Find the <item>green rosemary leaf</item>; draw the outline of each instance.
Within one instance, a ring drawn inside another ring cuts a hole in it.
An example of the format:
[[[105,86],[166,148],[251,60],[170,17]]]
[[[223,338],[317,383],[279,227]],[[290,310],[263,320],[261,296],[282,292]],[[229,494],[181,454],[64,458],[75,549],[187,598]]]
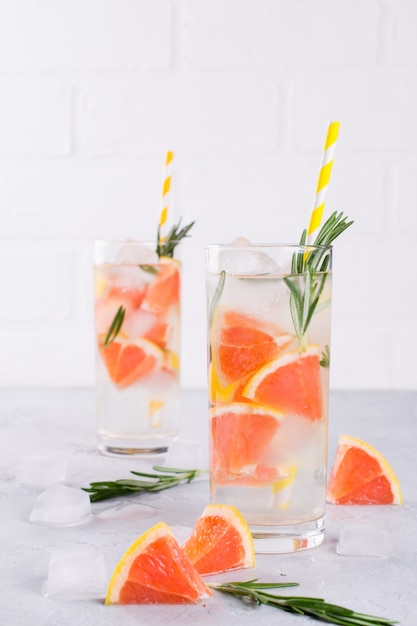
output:
[[[325,622],[347,626],[388,626],[398,623],[390,619],[355,612],[350,609],[327,602],[320,598],[300,596],[284,596],[266,592],[265,589],[293,586],[297,586],[297,583],[262,583],[255,579],[245,582],[233,582],[210,584],[211,589],[232,595],[246,602],[251,601],[255,604],[262,605],[262,604],[288,612],[311,617]]]
[[[183,238],[189,236],[189,232],[195,223],[194,221],[180,229],[181,223],[181,218],[177,225],[173,225],[169,231],[166,237],[162,238],[161,237],[160,227],[158,227],[157,236],[157,242],[156,251],[159,257],[165,256],[166,257],[173,257],[175,248]]]
[[[105,349],[110,343],[112,343],[117,336],[121,329],[124,320],[125,314],[125,308],[121,305],[118,309],[112,322],[110,326],[103,345]]]
[[[295,330],[298,338],[301,344],[303,333],[302,326],[303,295],[295,284],[290,278],[286,277],[284,279],[285,284],[287,285],[291,292],[290,297],[290,310]]]
[[[220,300],[223,291],[226,278],[226,271],[222,270],[220,273],[219,280],[209,308],[209,327],[211,328],[212,321],[215,310]]]
[[[290,309],[291,315],[296,333],[300,343],[301,344],[303,336],[301,325],[301,316],[299,307],[296,300],[291,293],[290,300]]]
[[[205,470],[189,469],[167,468],[156,466],[152,466],[157,473],[150,473],[131,471],[132,474],[149,480],[121,479],[114,481],[91,482],[88,488],[82,488],[82,490],[90,494],[90,501],[95,502],[123,496],[130,496],[140,492],[154,492],[159,491],[173,487],[183,482],[189,483],[199,475],[205,472]]]
[[[293,254],[291,269],[293,275],[304,275],[304,292],[295,286],[293,280],[288,277],[283,279],[290,290],[290,309],[295,331],[303,349],[305,336],[317,306],[326,281],[330,262],[330,255],[328,246],[354,222],[349,220],[341,213],[334,212],[325,222],[319,232],[313,245],[321,247],[304,252],[297,252]],[[304,229],[300,239],[300,245],[305,246],[307,233]]]
[[[292,274],[299,274],[303,272],[304,260],[304,252],[298,252],[293,255],[292,264]],[[305,228],[300,238],[299,246],[304,246],[306,241],[307,235],[307,231]]]
[[[320,363],[321,367],[325,368],[329,368],[330,366],[330,349],[328,345],[326,345],[324,350],[321,354]]]
[[[302,333],[304,337],[304,335],[308,326],[308,319],[312,307],[311,294],[314,291],[313,286],[313,275],[311,267],[307,266],[307,271],[305,277],[305,282],[303,300],[302,319],[302,323],[301,325],[302,329]]]
[[[157,266],[145,264],[140,264],[139,267],[144,271],[151,274],[157,274],[159,270]]]

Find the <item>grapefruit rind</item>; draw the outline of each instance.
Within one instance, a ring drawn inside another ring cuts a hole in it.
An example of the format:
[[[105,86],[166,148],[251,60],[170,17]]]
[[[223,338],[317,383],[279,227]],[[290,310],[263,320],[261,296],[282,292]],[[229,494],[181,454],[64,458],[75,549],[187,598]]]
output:
[[[253,538],[246,520],[237,508],[231,505],[219,504],[208,504],[197,521],[194,530],[184,544],[183,549],[201,575],[209,575],[233,569],[251,568],[255,566],[255,551]],[[234,556],[234,561],[227,560],[229,555],[235,554],[238,550],[238,557]],[[219,529],[218,518],[227,525]],[[237,532],[239,541],[235,541]]]
[[[179,572],[184,575],[184,580],[190,588],[190,592],[189,597],[182,595],[178,592],[178,601],[174,600],[174,603],[196,603],[212,595],[212,591],[207,587],[199,574],[184,553],[174,536],[169,526],[162,522],[159,522],[145,532],[137,539],[133,543],[127,550],[119,561],[112,575],[109,583],[105,600],[106,605],[123,603],[120,598],[123,587],[128,580],[130,571],[139,555],[144,554],[151,545],[160,539],[167,538],[177,548],[177,552],[182,560],[178,565]],[[144,584],[152,592],[164,591],[160,587],[152,585],[152,581],[148,580]],[[171,598],[174,594],[171,588],[167,593]],[[186,573],[183,570],[184,561],[187,568]],[[175,580],[170,582],[175,586]],[[159,568],[162,566],[158,563]]]
[[[349,497],[350,491],[343,490],[341,486],[337,484],[337,477],[339,469],[342,465],[344,457],[349,450],[353,448],[360,449],[376,461],[379,465],[381,470],[379,476],[386,478],[389,483],[393,496],[391,504],[396,505],[402,504],[402,493],[399,481],[387,459],[375,448],[366,442],[362,440],[349,435],[341,435],[339,440],[334,462],[329,481],[326,498],[329,503],[334,504],[340,504],[343,499],[345,504],[366,504],[363,502],[346,501]],[[377,500],[368,504],[380,504]]]

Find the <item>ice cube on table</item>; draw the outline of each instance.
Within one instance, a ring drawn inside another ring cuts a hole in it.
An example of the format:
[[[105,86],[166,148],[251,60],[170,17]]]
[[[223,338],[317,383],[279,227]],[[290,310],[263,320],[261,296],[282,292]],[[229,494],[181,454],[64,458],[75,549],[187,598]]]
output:
[[[65,459],[51,457],[31,456],[14,460],[14,476],[16,481],[21,484],[43,488],[63,480],[67,477],[67,462]]]
[[[56,596],[61,595],[70,598],[83,599],[104,598],[109,581],[102,553],[99,547],[88,545],[80,545],[67,548],[57,549],[52,553],[49,565],[48,576],[45,588],[45,596]]]
[[[85,491],[60,484],[54,484],[49,487],[39,495],[31,512],[29,520],[31,523],[58,526],[71,526],[85,523],[91,519],[91,507],[89,495]]]
[[[152,249],[145,245],[134,241],[128,241],[123,245],[122,245],[116,257],[117,263],[131,265],[144,264],[158,264],[159,258],[155,249]]]
[[[365,556],[384,557],[389,556],[391,549],[391,539],[386,526],[383,522],[375,521],[356,520],[354,521],[350,520],[342,524],[336,550],[338,554],[345,556]]]

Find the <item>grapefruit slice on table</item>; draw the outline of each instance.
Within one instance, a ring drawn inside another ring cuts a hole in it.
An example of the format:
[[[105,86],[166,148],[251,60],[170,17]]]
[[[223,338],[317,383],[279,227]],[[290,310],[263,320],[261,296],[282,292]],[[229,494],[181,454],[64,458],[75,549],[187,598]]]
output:
[[[255,555],[253,538],[247,523],[236,507],[222,504],[209,504],[198,519],[192,532],[182,547],[187,556],[201,575],[205,575],[217,573],[232,569],[255,567]]]
[[[121,388],[126,387],[134,383],[143,376],[147,374],[162,362],[163,356],[162,350],[149,341],[143,339],[132,342],[113,341],[105,347],[102,342],[100,345],[100,353],[110,377],[113,382]]]
[[[282,415],[274,410],[255,405],[240,403],[232,403],[227,406],[217,406],[211,410],[211,450],[213,473],[219,483],[232,481],[233,484],[254,485],[274,482],[280,474],[274,466],[270,466],[267,461],[270,444],[280,425]]]
[[[402,497],[400,485],[389,463],[381,453],[369,444],[359,439],[343,434],[339,439],[334,462],[329,481],[327,492],[327,500],[333,504],[402,504]]]
[[[161,521],[143,534],[132,544],[119,561],[112,575],[108,588],[105,603],[110,604],[183,604],[196,603],[212,594],[211,590],[205,585],[200,575],[187,557],[168,526]]]
[[[255,402],[273,407],[282,412],[295,414],[314,420],[320,420],[323,412],[320,373],[320,362],[319,351],[316,346],[311,346],[304,352],[290,352],[271,361],[250,377],[242,392],[243,396]]]

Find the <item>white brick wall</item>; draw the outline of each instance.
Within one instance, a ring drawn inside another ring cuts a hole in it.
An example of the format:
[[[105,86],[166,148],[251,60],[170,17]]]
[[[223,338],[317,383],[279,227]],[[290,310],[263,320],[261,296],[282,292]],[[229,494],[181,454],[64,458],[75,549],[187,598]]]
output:
[[[342,210],[356,220],[354,225],[335,246],[332,387],[417,389],[417,272],[416,268],[417,212],[417,3],[413,0],[151,0],[0,0],[0,386],[92,385],[94,380],[92,316],[92,245],[94,238],[153,238],[157,220],[163,156],[167,147],[176,151],[171,216],[197,221],[192,238],[183,245],[184,289],[183,387],[205,387],[204,243],[229,240],[239,233],[259,242],[297,240],[310,212],[327,121],[338,118],[341,128],[326,210]]]

